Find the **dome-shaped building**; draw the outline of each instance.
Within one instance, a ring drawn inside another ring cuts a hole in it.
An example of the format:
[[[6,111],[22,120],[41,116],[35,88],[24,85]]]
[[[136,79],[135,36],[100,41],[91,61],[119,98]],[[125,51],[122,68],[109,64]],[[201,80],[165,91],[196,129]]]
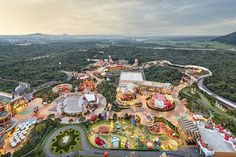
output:
[[[160,111],[165,111],[172,110],[175,106],[175,105],[171,103],[172,102],[165,97],[167,96],[157,93],[155,94],[154,94],[147,104],[149,108]]]

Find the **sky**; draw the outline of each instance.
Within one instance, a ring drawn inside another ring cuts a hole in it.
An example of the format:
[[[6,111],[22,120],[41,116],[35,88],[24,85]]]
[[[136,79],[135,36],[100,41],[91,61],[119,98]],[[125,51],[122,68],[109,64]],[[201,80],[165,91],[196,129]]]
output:
[[[119,34],[140,35],[144,34],[149,35],[221,35],[230,33],[236,31],[236,0],[0,0],[0,35],[16,35],[36,33],[51,34],[87,35],[108,34]]]

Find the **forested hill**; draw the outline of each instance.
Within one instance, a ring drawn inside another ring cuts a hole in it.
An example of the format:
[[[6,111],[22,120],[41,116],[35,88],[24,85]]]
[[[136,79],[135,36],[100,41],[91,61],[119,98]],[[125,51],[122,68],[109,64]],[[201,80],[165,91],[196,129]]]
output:
[[[233,33],[223,36],[219,37],[215,39],[213,40],[216,41],[217,41],[222,43],[236,45],[236,32],[233,32]]]

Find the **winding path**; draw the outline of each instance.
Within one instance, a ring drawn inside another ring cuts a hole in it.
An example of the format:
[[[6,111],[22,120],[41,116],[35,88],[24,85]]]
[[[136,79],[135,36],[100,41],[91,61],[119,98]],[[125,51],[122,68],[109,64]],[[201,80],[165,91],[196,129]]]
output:
[[[188,74],[194,82],[196,82],[199,89],[211,96],[220,102],[222,102],[224,106],[234,109],[236,109],[236,103],[231,101],[216,94],[208,89],[204,84],[204,82],[203,82],[206,77],[208,77],[212,76],[212,72],[208,69],[204,67],[195,65],[186,65],[174,64],[166,60],[161,60],[159,61],[151,61],[147,63],[146,64],[147,68],[151,63],[151,65],[155,65],[159,64],[162,65],[166,64],[170,66],[184,68],[198,68],[208,72],[208,74],[203,75],[198,78],[193,77],[193,76]]]
[[[71,80],[73,76],[73,72],[69,71],[61,70],[61,72],[65,73],[67,76],[66,80],[69,81]]]
[[[84,129],[81,125],[76,124],[74,125],[66,125],[53,132],[46,140],[43,150],[46,157],[56,157],[61,156],[59,157],[64,157],[71,156],[69,157],[76,156],[102,156],[104,152],[105,151],[109,152],[109,155],[113,157],[123,157],[127,156],[136,155],[136,157],[158,157],[164,152],[160,151],[161,152],[155,151],[142,151],[122,150],[104,150],[95,148],[88,143],[87,138],[86,139],[87,134]],[[68,129],[71,128],[79,131],[80,132],[81,142],[83,150],[73,152],[62,155],[54,155],[50,150],[50,144],[52,140],[55,136],[59,134],[60,131],[63,131]],[[188,148],[184,148],[177,150],[179,151],[165,151],[167,155],[178,157],[192,156],[192,157],[199,156],[199,154],[196,150],[196,148],[186,147]]]

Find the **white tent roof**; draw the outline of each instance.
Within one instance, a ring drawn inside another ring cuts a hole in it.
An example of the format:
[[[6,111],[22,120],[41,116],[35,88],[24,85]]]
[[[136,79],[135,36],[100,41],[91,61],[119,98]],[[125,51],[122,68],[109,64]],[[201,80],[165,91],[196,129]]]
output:
[[[85,94],[85,97],[89,102],[97,100],[96,99],[96,98],[94,94]]]
[[[141,72],[121,72],[120,79],[120,81],[143,81],[144,80],[143,75]]]

